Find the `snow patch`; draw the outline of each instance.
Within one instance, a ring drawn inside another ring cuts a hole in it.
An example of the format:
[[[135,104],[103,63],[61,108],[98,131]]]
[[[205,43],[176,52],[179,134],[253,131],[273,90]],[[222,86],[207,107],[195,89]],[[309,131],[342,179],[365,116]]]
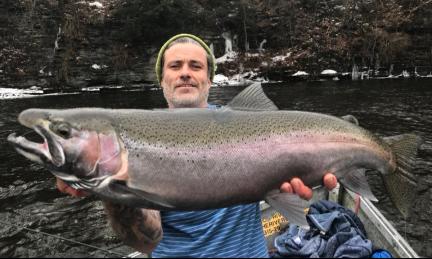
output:
[[[29,88],[29,90],[34,91],[39,91],[36,93],[43,93],[43,92],[41,88],[37,86],[33,86]],[[42,92],[40,92],[41,90]]]
[[[275,62],[285,61],[285,59],[291,56],[291,52],[287,53],[286,55],[282,55],[276,56],[272,58],[272,61]]]
[[[224,55],[216,59],[216,64],[217,64],[228,62],[235,61],[235,58],[236,60],[238,53],[234,51],[229,51],[231,52],[228,52]]]
[[[103,89],[122,89],[126,87],[122,85],[113,85],[111,86],[97,86],[85,87],[81,88],[81,92],[99,92]]]
[[[96,70],[98,70],[103,69],[108,67],[109,66],[103,65],[101,66],[97,64],[93,64],[91,67]]]
[[[246,53],[246,56],[249,57],[257,57],[262,56],[258,53]]]
[[[103,8],[103,4],[97,1],[93,1],[95,2],[88,3],[90,4],[88,5],[93,7],[94,6],[98,8]]]
[[[102,87],[100,86],[96,86],[92,87],[85,87],[81,88],[81,91],[84,92],[99,92]]]
[[[252,71],[251,72],[247,72],[239,74],[236,74],[230,77],[220,74],[215,75],[213,82],[214,86],[234,86],[245,85],[250,84],[256,82],[260,82],[264,83],[269,82],[269,80],[265,78],[261,77],[257,77],[258,73]]]
[[[54,93],[44,94],[44,90],[40,87],[36,86],[33,86],[27,89],[7,88],[0,88],[0,100],[3,99],[9,99],[28,98],[32,98],[48,96],[55,96],[66,95],[79,94],[78,92],[64,93]]]
[[[291,76],[308,76],[309,74],[307,72],[303,71],[298,71]]]
[[[33,86],[31,88],[27,89],[6,88],[0,88],[0,99],[13,99],[18,98],[31,97],[36,95],[37,94],[43,94],[43,89],[42,91],[39,87]]]
[[[220,74],[216,74],[218,75],[215,75],[213,79],[213,83],[217,85],[223,85],[228,84],[229,80],[229,78],[224,75]]]
[[[102,67],[96,64],[94,64],[93,63],[92,68],[96,70],[100,70],[101,68]]]
[[[335,75],[338,73],[334,70],[328,69],[324,70],[321,72],[321,75]]]

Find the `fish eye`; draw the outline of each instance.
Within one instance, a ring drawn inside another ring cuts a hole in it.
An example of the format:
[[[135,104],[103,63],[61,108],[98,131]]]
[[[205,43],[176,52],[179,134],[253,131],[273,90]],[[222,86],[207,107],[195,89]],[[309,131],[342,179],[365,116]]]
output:
[[[56,123],[52,129],[55,133],[62,137],[66,139],[71,137],[71,127],[68,123],[62,122],[58,122],[60,123]]]

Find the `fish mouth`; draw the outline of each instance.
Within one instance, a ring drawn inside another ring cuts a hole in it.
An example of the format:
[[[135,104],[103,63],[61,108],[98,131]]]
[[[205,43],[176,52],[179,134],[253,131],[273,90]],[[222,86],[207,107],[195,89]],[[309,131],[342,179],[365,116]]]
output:
[[[43,138],[43,143],[39,143],[31,141],[27,139],[23,136],[19,136],[15,133],[10,134],[7,139],[8,142],[12,144],[17,151],[19,153],[28,159],[32,161],[45,166],[50,167],[58,168],[64,165],[66,160],[64,152],[62,147],[60,143],[56,140],[54,135],[45,127],[40,125],[36,125],[31,127],[37,134]]]

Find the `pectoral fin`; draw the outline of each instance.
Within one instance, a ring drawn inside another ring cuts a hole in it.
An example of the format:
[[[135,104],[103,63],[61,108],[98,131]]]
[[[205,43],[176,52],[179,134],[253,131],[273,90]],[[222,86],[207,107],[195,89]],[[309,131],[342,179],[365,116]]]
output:
[[[375,202],[379,201],[378,200],[373,194],[367,181],[367,178],[365,172],[367,171],[364,169],[354,169],[340,177],[338,177],[338,179],[342,184],[343,186],[352,191],[359,194],[363,197]]]
[[[291,193],[282,193],[278,190],[275,190],[266,195],[266,202],[271,205],[271,206],[282,214],[290,223],[300,226],[308,226],[305,214],[305,209],[308,208],[308,203],[300,198],[299,196]]]
[[[172,210],[176,208],[161,197],[157,195],[149,193],[144,191],[131,188],[127,186],[125,181],[115,180],[111,178],[107,178],[96,188],[89,190],[102,198],[112,202],[117,203],[123,204],[130,207],[136,207],[152,209],[159,210]]]

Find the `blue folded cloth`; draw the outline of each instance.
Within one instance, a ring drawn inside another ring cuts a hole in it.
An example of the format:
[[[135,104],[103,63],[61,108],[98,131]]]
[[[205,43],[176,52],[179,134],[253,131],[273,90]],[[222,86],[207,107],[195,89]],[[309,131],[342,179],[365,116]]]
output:
[[[311,205],[307,218],[308,222],[310,226],[310,230],[304,230],[292,224],[284,233],[275,239],[275,247],[277,250],[276,257],[304,257],[319,258],[323,257],[346,258],[356,258],[369,257],[372,252],[372,243],[368,239],[363,225],[358,217],[351,211],[334,202],[323,200]]]
[[[333,217],[335,217],[344,222],[349,224],[352,227],[356,229],[357,233],[366,239],[367,235],[363,224],[358,217],[353,211],[346,208],[334,202],[326,200],[321,200],[311,205],[307,216],[310,226],[315,226],[326,232],[330,231],[330,227],[332,226]],[[321,223],[316,226],[318,218],[322,218]],[[331,215],[333,216],[326,216],[327,213],[332,213],[338,216]],[[341,228],[337,222],[334,227],[338,227]],[[328,218],[328,222],[326,226],[325,224],[326,218]],[[315,222],[311,222],[310,220],[315,220]],[[340,215],[336,213],[340,211]],[[343,219],[340,218],[342,214]],[[323,214],[325,216],[319,216]],[[332,231],[338,231],[333,229]],[[330,234],[335,233],[331,232]]]
[[[373,252],[371,256],[371,258],[393,258],[390,252],[386,250],[382,249],[378,249],[374,251]]]

